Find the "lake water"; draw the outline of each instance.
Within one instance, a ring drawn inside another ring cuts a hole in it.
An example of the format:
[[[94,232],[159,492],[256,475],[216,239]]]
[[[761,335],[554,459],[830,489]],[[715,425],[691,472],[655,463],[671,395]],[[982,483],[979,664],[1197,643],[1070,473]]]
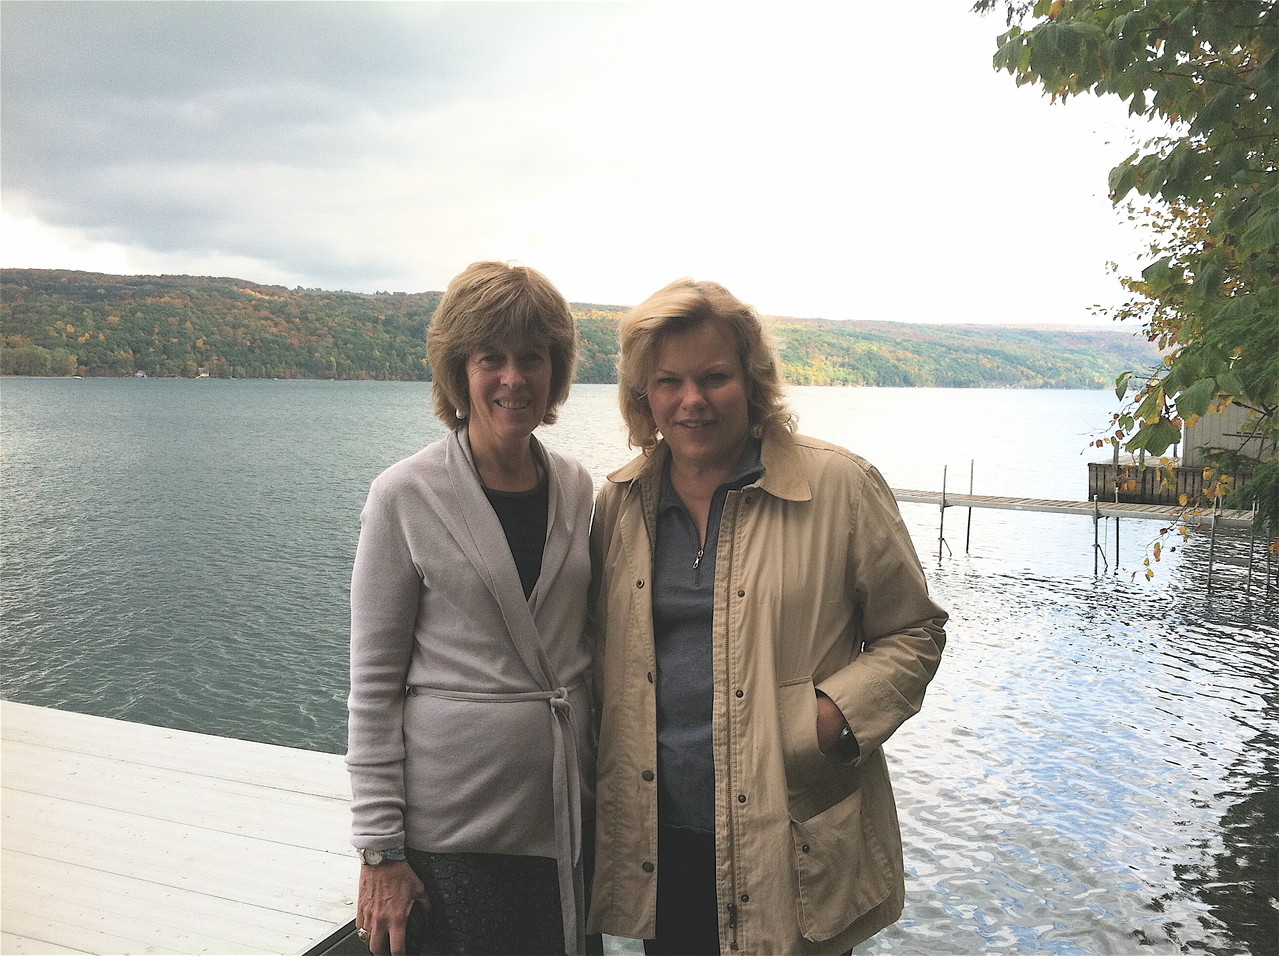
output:
[[[902,506],[935,593],[952,614],[949,649],[923,709],[889,744],[906,846],[908,896],[905,917],[858,953],[1279,953],[1279,739],[1279,594],[1265,595],[1259,571],[1246,593],[1248,560],[1264,568],[1264,551],[1240,531],[1218,533],[1211,595],[1206,593],[1208,541],[1197,537],[1159,564],[1154,581],[1134,577],[1159,527],[1154,522],[1122,521],[1120,567],[1093,576],[1093,522],[1083,517],[990,511],[948,511],[940,561],[936,507]],[[1,694],[9,700],[335,753],[344,747],[348,583],[360,509],[370,480],[385,466],[441,435],[425,384],[123,380],[9,380],[0,381]],[[804,432],[845,444],[877,464],[894,487],[939,490],[946,465],[950,490],[995,494],[1082,500],[1086,494],[1085,446],[1108,419],[1114,396],[1105,392],[801,388],[790,393]],[[597,481],[628,457],[612,386],[578,386],[546,441],[578,455]],[[1113,523],[1102,524],[1113,562]]]

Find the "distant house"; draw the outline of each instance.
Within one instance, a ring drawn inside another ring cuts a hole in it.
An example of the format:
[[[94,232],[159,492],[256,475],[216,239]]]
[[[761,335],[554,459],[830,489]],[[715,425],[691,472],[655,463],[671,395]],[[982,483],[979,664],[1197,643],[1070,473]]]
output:
[[[1212,463],[1208,456],[1214,450],[1241,451],[1252,457],[1265,458],[1275,454],[1274,438],[1262,440],[1253,430],[1256,415],[1244,407],[1233,404],[1217,412],[1208,412],[1192,425],[1184,426],[1181,442],[1172,448],[1164,468],[1160,458],[1146,456],[1143,452],[1136,455],[1116,453],[1111,460],[1089,463],[1089,498],[1137,503],[1178,505],[1184,500],[1194,502],[1208,489],[1218,487],[1210,471],[1205,478],[1205,473]],[[1244,487],[1249,481],[1249,474],[1232,475],[1234,487]]]
[[[1187,425],[1183,430],[1183,449],[1182,464],[1187,467],[1201,468],[1209,464],[1204,453],[1215,450],[1243,451],[1250,456],[1264,458],[1275,453],[1274,439],[1263,440],[1253,432],[1256,415],[1243,406],[1233,404],[1218,412],[1209,412],[1192,425]]]

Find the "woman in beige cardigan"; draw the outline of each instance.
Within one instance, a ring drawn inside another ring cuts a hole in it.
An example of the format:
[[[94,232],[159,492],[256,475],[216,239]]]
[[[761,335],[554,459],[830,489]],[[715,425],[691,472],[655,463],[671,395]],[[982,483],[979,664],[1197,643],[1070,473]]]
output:
[[[601,577],[594,607],[603,662],[592,931],[643,939],[649,954],[842,954],[898,917],[903,905],[903,850],[882,745],[918,709],[941,656],[947,615],[929,597],[919,562],[888,487],[872,465],[842,448],[794,434],[777,367],[756,313],[716,284],[681,279],[630,311],[621,324],[620,398],[631,441],[643,454],[611,476],[597,498],[591,549]]]
[[[575,330],[566,301],[542,275],[528,268],[491,262],[474,264],[452,281],[435,315],[428,340],[436,414],[451,428],[449,436],[389,468],[374,481],[361,516],[362,529],[353,572],[348,764],[353,788],[353,842],[362,859],[356,926],[374,954],[403,953],[409,946],[433,953],[573,953],[582,951],[581,820],[593,773],[592,714],[586,679],[591,655],[583,640],[592,483],[580,463],[543,445],[532,434],[537,425],[553,423],[571,382],[576,353]],[[425,937],[406,941],[407,928],[423,925]]]

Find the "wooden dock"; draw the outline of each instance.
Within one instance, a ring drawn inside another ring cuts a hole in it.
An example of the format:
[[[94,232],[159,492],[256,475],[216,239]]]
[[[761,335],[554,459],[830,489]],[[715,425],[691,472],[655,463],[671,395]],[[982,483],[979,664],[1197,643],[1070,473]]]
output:
[[[359,863],[349,846],[349,785],[342,757],[93,717],[5,701],[0,704],[0,811],[0,951],[6,954],[41,953],[304,954],[352,921]]]
[[[1136,518],[1157,520],[1172,523],[1178,519],[1184,509],[1174,505],[1141,504],[1124,502],[1088,501],[1053,500],[977,495],[945,492],[945,507],[980,508],[1067,514],[1113,518]],[[942,507],[943,492],[891,489],[899,503],[925,504]],[[1253,522],[1251,512],[1234,510],[1220,510],[1216,517],[1217,527],[1250,527]],[[1205,513],[1195,519],[1206,527],[1212,523],[1212,513]]]

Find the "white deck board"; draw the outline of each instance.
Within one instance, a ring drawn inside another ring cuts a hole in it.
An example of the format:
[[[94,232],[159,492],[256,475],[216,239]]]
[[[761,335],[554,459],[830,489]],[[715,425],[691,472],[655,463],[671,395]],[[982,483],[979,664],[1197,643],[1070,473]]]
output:
[[[301,953],[352,918],[359,864],[349,847],[349,788],[342,757],[141,725],[6,702],[0,703],[0,946],[4,953]]]

